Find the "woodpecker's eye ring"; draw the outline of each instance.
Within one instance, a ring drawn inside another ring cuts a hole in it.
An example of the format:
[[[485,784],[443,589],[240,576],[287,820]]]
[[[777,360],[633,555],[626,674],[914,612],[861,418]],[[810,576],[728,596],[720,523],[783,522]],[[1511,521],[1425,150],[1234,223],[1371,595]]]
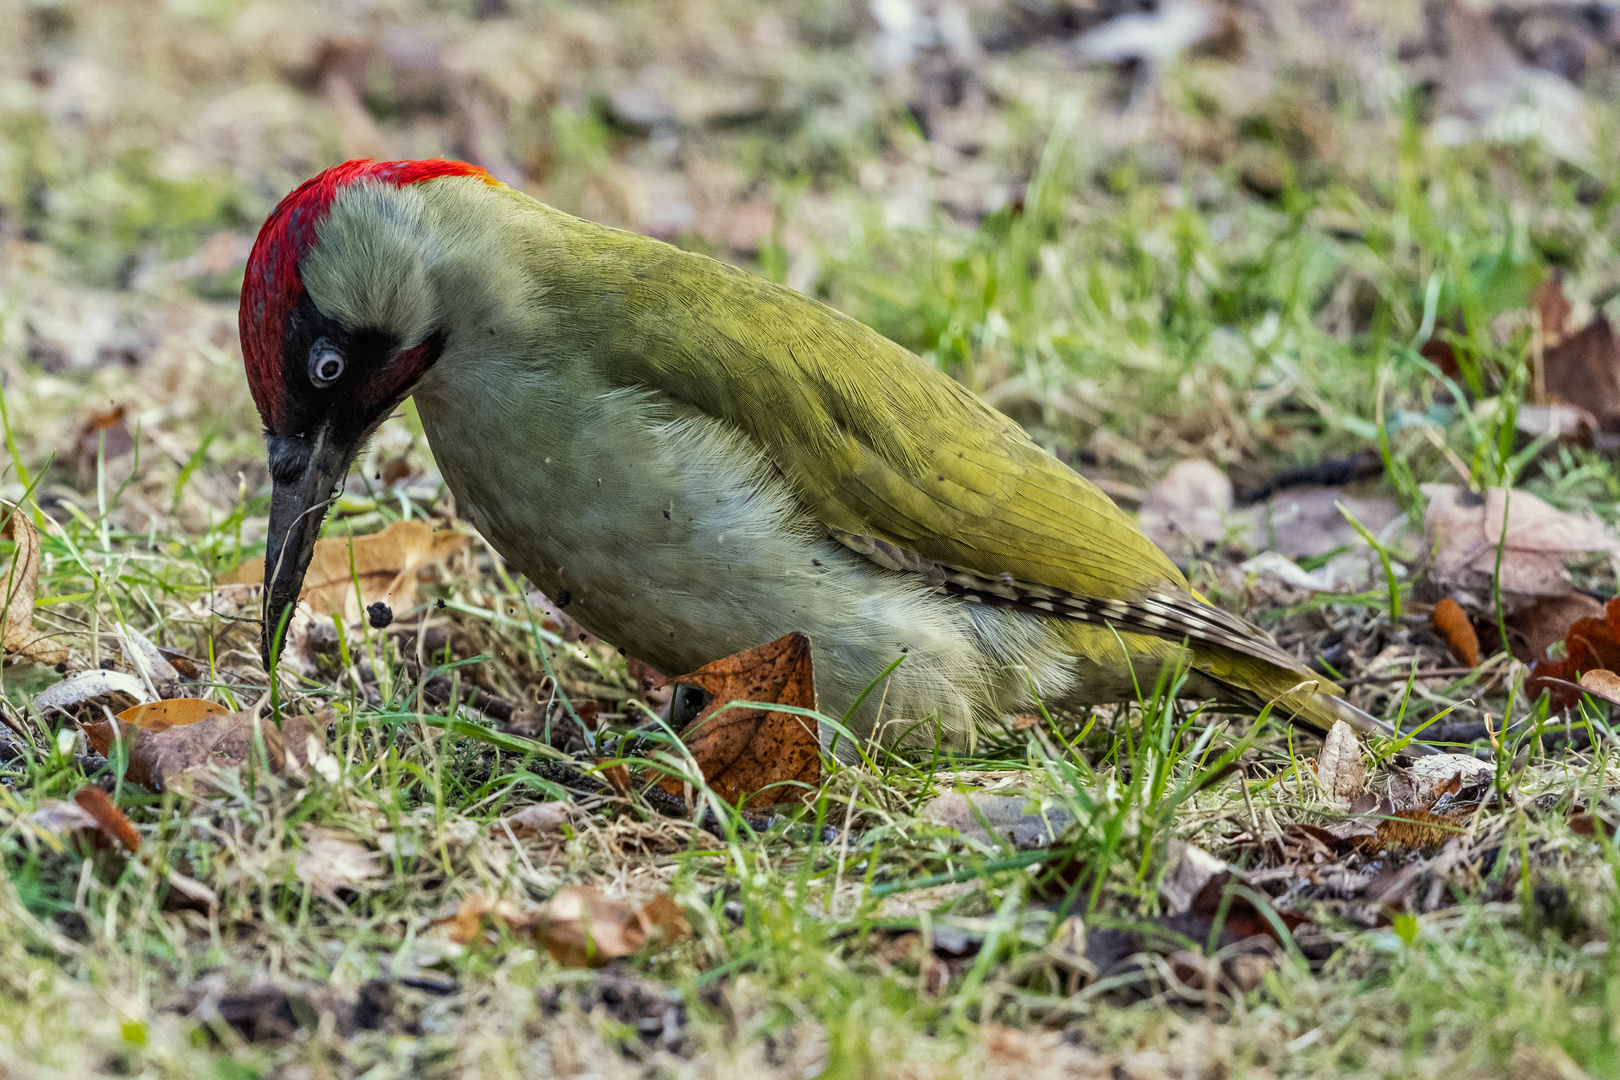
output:
[[[326,388],[342,377],[346,364],[343,354],[323,338],[315,342],[311,347],[309,357],[309,379],[316,388]]]

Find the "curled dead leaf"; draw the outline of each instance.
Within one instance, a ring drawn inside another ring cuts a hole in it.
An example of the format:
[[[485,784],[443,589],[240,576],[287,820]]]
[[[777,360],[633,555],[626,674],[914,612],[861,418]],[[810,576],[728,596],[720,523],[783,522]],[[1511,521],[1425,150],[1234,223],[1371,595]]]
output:
[[[1501,591],[1523,597],[1566,595],[1574,590],[1572,580],[1564,565],[1564,557],[1591,552],[1620,550],[1620,543],[1594,516],[1565,513],[1554,508],[1526,490],[1493,488],[1482,496],[1454,485],[1428,484],[1422,487],[1429,500],[1425,516],[1426,548],[1435,554],[1429,577],[1470,610],[1485,611],[1499,569]]]
[[[560,890],[544,908],[544,945],[555,960],[567,967],[599,967],[611,960],[635,952],[650,942],[669,944],[691,933],[684,912],[666,893],[638,909],[633,909],[589,887],[571,886]]]
[[[762,702],[815,710],[816,700],[809,636],[797,632],[715,662],[674,681],[694,685],[708,692],[713,698],[681,734],[710,789],[730,804],[744,799],[748,809],[810,797],[821,780],[821,751],[819,726],[813,718],[774,710],[735,706],[735,702]],[[667,776],[659,783],[670,794],[685,795],[681,779]]]
[[[115,632],[104,636],[104,641],[117,649],[123,656],[127,665],[155,684],[171,683],[181,679],[180,672],[146,636],[132,627],[124,625],[116,628]]]
[[[19,820],[35,837],[49,837],[57,841],[71,842],[90,833],[99,833],[100,824],[92,814],[76,802],[52,799],[41,802],[37,808]]]
[[[540,836],[561,831],[574,812],[574,805],[566,800],[528,805],[492,825],[492,831],[502,832],[502,823],[517,836],[531,835]]]
[[[358,621],[367,608],[380,603],[397,612],[415,605],[417,573],[441,562],[465,547],[469,538],[463,534],[445,531],[435,532],[425,521],[414,519],[393,523],[381,532],[360,537],[330,537],[317,541],[299,598],[318,614],[341,616],[346,622]],[[218,580],[221,585],[262,584],[265,561],[261,558],[247,562]]]
[[[1509,644],[1515,657],[1528,664],[1548,660],[1548,649],[1556,643],[1561,643],[1574,623],[1583,618],[1603,618],[1605,605],[1584,593],[1575,592],[1563,597],[1544,597],[1507,615],[1505,620],[1509,635]]]
[[[1571,708],[1580,698],[1574,685],[1582,673],[1597,670],[1620,671],[1620,597],[1607,604],[1601,617],[1580,618],[1570,625],[1564,638],[1565,656],[1557,660],[1542,658],[1533,664],[1525,684],[1526,692],[1534,697],[1546,691],[1554,709]]]
[[[1394,809],[1403,811],[1410,809],[1431,810],[1443,798],[1450,797],[1453,803],[1472,798],[1476,804],[1495,781],[1495,767],[1492,763],[1462,754],[1433,754],[1414,759],[1409,769],[1397,770],[1389,792]]]
[[[33,621],[41,563],[41,549],[38,531],[25,513],[14,503],[0,501],[0,538],[12,542],[11,558],[0,565],[0,626],[0,650],[11,657],[47,665],[62,663],[69,653],[63,645],[36,628]]]
[[[140,848],[140,836],[128,819],[103,790],[97,787],[87,787],[74,794],[75,802],[94,819],[99,827],[107,836],[121,844],[132,853]]]
[[[1344,721],[1335,721],[1327,736],[1317,762],[1317,778],[1328,802],[1339,807],[1349,807],[1355,799],[1363,793],[1368,772],[1361,755],[1361,748],[1354,731]]]
[[[1620,704],[1620,675],[1606,669],[1595,669],[1582,674],[1580,678],[1580,688],[1589,694],[1615,704]]]
[[[154,790],[169,789],[191,774],[244,766],[252,758],[274,775],[303,774],[309,766],[310,747],[323,747],[330,718],[329,710],[311,716],[299,715],[284,718],[281,728],[255,708],[233,713],[202,699],[176,699],[132,707],[113,719],[88,720],[83,726],[90,743],[101,753],[109,756],[114,743],[122,739],[128,747],[125,778]]]
[[[1433,627],[1446,643],[1453,657],[1460,665],[1471,668],[1478,665],[1480,657],[1480,646],[1478,637],[1468,617],[1456,600],[1448,596],[1443,598],[1434,605],[1430,618]]]
[[[1213,878],[1230,873],[1231,869],[1226,863],[1196,846],[1180,840],[1173,840],[1167,852],[1165,872],[1159,887],[1159,896],[1166,912],[1175,916],[1191,910],[1196,899]]]
[[[128,454],[135,449],[135,440],[127,424],[127,406],[116,404],[106,409],[93,411],[83,420],[74,443],[72,456],[76,482],[81,490],[88,489],[95,478],[98,458],[105,464]]]
[[[151,699],[150,692],[141,680],[123,672],[92,669],[76,674],[41,691],[34,699],[35,705],[46,718],[56,713],[65,713],[85,721],[102,720],[108,713],[116,713]]]

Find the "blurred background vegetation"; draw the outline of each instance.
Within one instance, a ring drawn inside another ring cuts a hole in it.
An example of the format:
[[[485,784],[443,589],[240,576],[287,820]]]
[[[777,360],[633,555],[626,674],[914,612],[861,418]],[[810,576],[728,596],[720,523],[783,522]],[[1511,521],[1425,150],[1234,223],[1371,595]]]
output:
[[[199,526],[213,505],[262,484],[254,417],[238,373],[231,309],[256,224],[297,181],[344,158],[461,157],[561,208],[735,261],[844,308],[964,379],[1073,462],[1139,485],[1176,457],[1205,454],[1238,477],[1364,445],[1373,434],[1375,371],[1391,364],[1390,427],[1411,455],[1441,461],[1416,428],[1452,426],[1408,348],[1437,330],[1457,335],[1471,395],[1488,399],[1524,360],[1529,289],[1559,266],[1580,321],[1613,292],[1615,17],[1607,4],[1054,0],[694,0],[660,3],[441,2],[301,3],[290,0],[0,0],[0,371],[23,472],[55,462],[47,487],[71,483],[87,423],[117,405],[157,448],[125,505],[139,532],[157,515]],[[0,496],[21,491],[15,468],[0,477]]]

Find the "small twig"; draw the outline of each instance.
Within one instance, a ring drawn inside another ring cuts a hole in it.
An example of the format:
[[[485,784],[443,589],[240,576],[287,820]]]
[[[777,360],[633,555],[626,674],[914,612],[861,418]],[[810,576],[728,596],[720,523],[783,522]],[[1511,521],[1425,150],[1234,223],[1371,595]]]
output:
[[[1343,458],[1325,459],[1314,464],[1279,472],[1251,487],[1240,489],[1235,500],[1239,506],[1260,502],[1279,492],[1292,488],[1310,486],[1335,487],[1384,475],[1385,466],[1382,456],[1377,450],[1367,449]]]

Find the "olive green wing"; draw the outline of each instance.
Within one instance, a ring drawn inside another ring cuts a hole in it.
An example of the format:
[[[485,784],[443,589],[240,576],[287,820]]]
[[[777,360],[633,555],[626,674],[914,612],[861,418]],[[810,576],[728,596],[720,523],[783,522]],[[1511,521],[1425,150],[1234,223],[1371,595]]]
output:
[[[833,537],[891,569],[920,573],[970,600],[1011,605],[1064,618],[1083,638],[1083,625],[1202,643],[1197,666],[1259,704],[1281,699],[1285,711],[1323,731],[1341,717],[1363,731],[1388,731],[1380,723],[1341,699],[1261,630],[1196,597],[1175,565],[1100,490],[1034,444],[1019,426],[897,344],[825,305],[707,258],[627,233],[579,223],[571,286],[599,298],[587,329],[598,338],[596,357],[616,385],[652,388],[746,433],[773,461]]]
[[[603,350],[613,382],[652,387],[745,431],[792,481],[810,511],[836,533],[884,541],[939,565],[995,580],[1012,579],[1085,597],[1128,600],[1162,588],[1185,589],[1181,573],[1101,491],[1035,445],[1017,425],[900,346],[823,304],[710,260],[638,238],[618,260],[617,320]]]

